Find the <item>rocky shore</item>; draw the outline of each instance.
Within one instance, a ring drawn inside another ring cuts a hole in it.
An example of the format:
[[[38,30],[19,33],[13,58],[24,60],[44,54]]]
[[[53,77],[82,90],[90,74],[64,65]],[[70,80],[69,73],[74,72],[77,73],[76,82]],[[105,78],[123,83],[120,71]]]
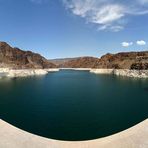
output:
[[[137,78],[148,78],[148,70],[136,70],[122,69],[91,69],[90,71],[91,73],[100,74],[112,74],[120,76],[132,77]]]
[[[11,77],[9,78],[18,77],[23,77],[30,76],[41,75],[45,75],[49,73],[47,72],[54,72],[60,70],[58,69],[23,69],[17,70],[6,68],[0,68],[0,78],[5,77]]]
[[[107,53],[109,54],[104,55],[100,58],[92,57],[82,57],[74,58],[62,59],[48,60],[39,54],[35,53],[31,51],[22,50],[18,48],[14,47],[12,47],[8,44],[5,42],[0,42],[0,78],[3,77],[20,77],[38,75],[44,75],[50,72],[56,71],[60,70],[56,68],[65,69],[76,70],[80,70],[84,71],[85,70],[98,74],[114,74],[120,76],[134,77],[141,78],[148,78],[148,51],[134,52],[123,52],[115,54]]]
[[[121,69],[101,69],[85,68],[60,68],[60,70],[73,70],[84,71],[88,71],[92,73],[99,74],[111,74],[119,76],[123,76],[137,78],[148,78],[148,70],[137,70]]]
[[[49,69],[21,69],[17,70],[6,68],[0,68],[0,78],[5,77],[13,78],[14,77],[24,77],[29,76],[44,75],[48,74],[50,72],[56,72],[60,70],[73,70],[84,71],[88,71],[92,73],[99,74],[110,74],[119,76],[123,76],[137,78],[148,78],[148,70],[137,70],[121,69],[100,69],[84,68],[64,68],[56,69],[58,68],[51,69],[53,68]]]

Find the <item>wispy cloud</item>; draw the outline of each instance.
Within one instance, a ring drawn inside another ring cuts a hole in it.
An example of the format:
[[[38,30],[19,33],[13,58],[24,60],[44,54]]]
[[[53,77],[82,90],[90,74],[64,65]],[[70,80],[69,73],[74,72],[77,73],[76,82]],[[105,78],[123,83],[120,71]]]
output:
[[[132,43],[134,42],[123,42],[121,43],[123,47],[128,47],[134,44]]]
[[[117,32],[125,28],[126,21],[124,21],[128,19],[128,16],[137,15],[141,15],[148,14],[148,4],[148,0],[137,0],[133,1],[125,0],[121,2],[122,1],[116,0],[109,0],[111,1],[105,0],[63,0],[64,4],[65,4],[66,8],[71,10],[73,14],[81,17],[86,19],[87,22],[93,23],[98,25],[98,30],[109,30]]]

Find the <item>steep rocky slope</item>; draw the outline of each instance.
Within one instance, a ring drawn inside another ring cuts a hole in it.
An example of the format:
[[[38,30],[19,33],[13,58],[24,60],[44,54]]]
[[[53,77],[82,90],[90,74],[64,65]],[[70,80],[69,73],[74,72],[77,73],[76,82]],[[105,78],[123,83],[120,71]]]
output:
[[[148,51],[138,52],[129,52],[113,54],[107,54],[101,57],[101,58],[89,57],[71,58],[73,59],[67,58],[69,59],[60,59],[54,60],[55,65],[54,63],[53,65],[52,60],[51,61],[46,59],[40,55],[36,53],[34,53],[30,51],[24,51],[18,48],[12,48],[11,46],[4,42],[0,42],[0,67],[18,69],[37,69],[54,68],[58,67],[63,68],[86,68],[115,69],[129,69],[144,70],[148,70]]]
[[[148,51],[143,51],[145,52],[129,52],[113,54],[107,54],[101,57],[102,58],[85,57],[79,58],[65,62],[65,63],[58,65],[61,67],[81,68],[92,68],[115,69],[138,69],[136,70],[145,69],[143,70],[148,69]]]
[[[147,69],[148,67],[144,66],[145,65],[147,65],[148,61],[148,52],[146,51],[142,52],[129,52],[113,54],[106,54],[106,55],[101,57],[99,60],[99,62],[93,67],[100,68],[106,68],[123,69]],[[143,65],[143,66],[139,66],[139,65]]]
[[[7,68],[5,67],[16,69],[26,69],[33,68],[37,69],[50,68],[55,68],[56,66],[40,55],[32,52],[30,51],[24,51],[18,48],[13,48],[6,43],[4,42],[0,42],[0,67],[2,67]]]
[[[59,65],[59,67],[66,68],[89,68],[94,67],[97,62],[98,62],[98,58],[90,57],[82,57],[78,58],[75,58],[71,60],[69,60],[65,62],[63,62],[63,63]]]

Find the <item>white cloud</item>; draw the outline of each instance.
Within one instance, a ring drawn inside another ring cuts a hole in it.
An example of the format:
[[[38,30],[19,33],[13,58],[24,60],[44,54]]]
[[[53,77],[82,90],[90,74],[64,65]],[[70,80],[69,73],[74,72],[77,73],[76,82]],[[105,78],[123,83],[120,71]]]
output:
[[[136,42],[138,46],[139,45],[141,46],[146,45],[146,42],[144,40],[140,40]]]
[[[101,9],[94,14],[93,17],[89,18],[91,19],[91,22],[98,24],[108,24],[112,23],[112,22],[117,20],[123,17],[124,15],[123,11],[124,7],[123,9],[120,5],[109,5],[101,7]]]
[[[123,47],[128,47],[134,44],[132,43],[134,42],[123,42],[121,43]]]
[[[112,26],[110,25],[102,25],[98,27],[98,31],[101,31],[99,30],[104,31],[109,31],[116,32],[120,31],[124,29],[124,27],[119,25],[115,26],[117,25]]]
[[[136,15],[141,15],[148,14],[148,5],[147,7],[144,5],[142,4],[148,3],[148,0],[140,0],[132,1],[126,0],[122,1],[114,0],[73,0],[63,0],[64,3],[67,9],[70,9],[74,15],[76,15],[86,19],[87,22],[93,23],[98,25],[98,30],[109,30],[117,32],[123,29],[125,25],[125,21],[123,21],[129,17],[127,16]]]

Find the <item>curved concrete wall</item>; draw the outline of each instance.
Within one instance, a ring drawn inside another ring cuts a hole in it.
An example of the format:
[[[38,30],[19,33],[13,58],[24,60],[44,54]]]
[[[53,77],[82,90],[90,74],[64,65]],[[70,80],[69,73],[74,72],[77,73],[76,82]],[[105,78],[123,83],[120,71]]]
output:
[[[39,136],[28,133],[11,125],[7,123],[2,120],[0,120],[0,148],[148,148],[148,120],[146,120],[139,124],[131,128],[124,131],[108,137],[104,138],[96,139],[97,140],[83,141],[75,142],[61,141],[44,138]]]

